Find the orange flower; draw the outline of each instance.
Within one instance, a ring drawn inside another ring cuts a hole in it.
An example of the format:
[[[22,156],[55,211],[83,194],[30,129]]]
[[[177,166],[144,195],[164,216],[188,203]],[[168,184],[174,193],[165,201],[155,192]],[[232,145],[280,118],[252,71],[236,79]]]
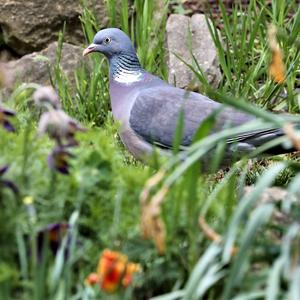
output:
[[[97,273],[92,273],[86,278],[85,283],[89,285],[99,284],[101,289],[108,293],[112,293],[118,290],[122,286],[126,288],[131,284],[133,277],[134,273],[139,272],[141,269],[140,265],[128,261],[128,257],[119,252],[106,249],[103,252],[99,260],[97,271]]]
[[[92,286],[98,283],[99,283],[99,277],[97,273],[91,273],[91,275],[90,273],[86,279],[85,278],[85,282],[87,285],[91,285]]]
[[[122,280],[122,284],[124,287],[128,287],[132,282],[133,277],[134,273],[140,272],[141,270],[141,268],[139,264],[129,262],[126,267],[126,268],[125,274]]]
[[[100,280],[100,286],[104,291],[109,292],[114,292],[119,288],[121,280],[124,274],[128,258],[124,255],[119,252],[113,251],[107,249],[103,251],[98,264],[97,272],[99,276]]]

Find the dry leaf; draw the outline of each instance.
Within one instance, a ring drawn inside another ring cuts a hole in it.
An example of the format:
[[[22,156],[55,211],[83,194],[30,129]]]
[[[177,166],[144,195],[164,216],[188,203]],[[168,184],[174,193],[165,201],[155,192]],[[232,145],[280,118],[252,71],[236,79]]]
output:
[[[205,217],[200,216],[199,219],[199,223],[200,227],[204,233],[208,238],[209,239],[217,243],[221,243],[223,240],[221,236],[213,229],[207,224],[204,218]],[[238,248],[236,247],[232,247],[231,251],[231,255],[234,256],[238,252]]]
[[[152,188],[160,182],[163,178],[165,174],[164,171],[161,170],[147,180],[145,186],[140,195],[140,200],[141,202],[145,202],[148,200],[149,196],[149,194]]]
[[[141,231],[144,238],[148,239],[152,239],[155,243],[157,249],[160,254],[163,254],[165,251],[166,245],[165,247],[166,232],[165,225],[161,217],[161,204],[162,204],[166,194],[168,192],[168,188],[164,187],[161,189],[150,199],[150,193],[151,189],[161,181],[165,173],[161,171],[156,174],[149,179],[146,184],[140,196],[141,212]]]
[[[222,241],[222,237],[211,228],[206,222],[204,218],[205,217],[200,216],[199,219],[199,224],[202,230],[207,237],[211,240],[217,243],[221,243]]]
[[[285,72],[285,65],[283,61],[283,54],[277,41],[276,34],[277,34],[277,30],[275,26],[274,25],[270,25],[268,29],[268,37],[269,47],[272,53],[272,61],[269,67],[269,74],[272,79],[276,82],[280,84],[284,82],[286,77]]]
[[[300,151],[300,138],[294,130],[294,128],[292,124],[290,123],[286,123],[288,124],[284,125],[283,129],[288,138],[290,139],[296,149]]]

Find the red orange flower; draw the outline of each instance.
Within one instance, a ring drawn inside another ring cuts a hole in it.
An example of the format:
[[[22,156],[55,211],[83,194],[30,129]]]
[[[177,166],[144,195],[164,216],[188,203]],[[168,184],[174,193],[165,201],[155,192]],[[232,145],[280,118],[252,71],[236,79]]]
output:
[[[99,284],[101,289],[106,292],[111,293],[116,291],[122,287],[127,288],[132,282],[134,273],[140,272],[141,268],[139,264],[129,262],[127,256],[119,252],[106,249],[103,252],[99,260],[97,269],[97,273],[92,273],[86,278],[85,283],[89,285]]]
[[[94,285],[98,283],[99,281],[99,277],[97,273],[91,273],[91,275],[90,273],[86,279],[85,278],[85,283],[88,285]]]
[[[127,262],[125,273],[122,280],[122,284],[124,287],[128,287],[132,282],[134,273],[142,271],[141,270],[141,268],[139,264],[129,262],[128,264]]]

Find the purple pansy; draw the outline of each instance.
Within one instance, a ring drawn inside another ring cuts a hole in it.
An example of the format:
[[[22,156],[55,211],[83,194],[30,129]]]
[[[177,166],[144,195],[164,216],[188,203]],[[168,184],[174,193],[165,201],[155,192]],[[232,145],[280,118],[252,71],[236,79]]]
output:
[[[62,147],[58,147],[54,148],[50,155],[48,157],[48,165],[50,169],[55,170],[65,175],[68,175],[70,166],[68,160],[70,158],[74,157],[74,155],[64,148]]]
[[[78,121],[72,118],[62,110],[58,109],[56,110],[51,110],[43,113],[40,119],[38,127],[38,131],[39,135],[43,135],[43,134],[47,133],[50,138],[54,139],[59,146],[63,146],[67,147],[76,146],[79,144],[75,139],[75,133],[79,131],[85,131],[85,129],[80,125]]]
[[[71,226],[67,223],[52,223],[50,224],[38,231],[37,240],[37,246],[38,254],[39,258],[42,258],[42,255],[46,246],[48,246],[50,249],[53,255],[57,255],[56,254],[60,247],[63,239],[67,234],[68,236],[67,246],[65,254],[67,257],[68,253],[68,247],[70,243],[71,238],[69,230]]]
[[[60,101],[58,95],[52,86],[43,86],[39,88],[38,88],[33,95],[33,98],[36,106],[42,107],[44,105],[49,105],[53,107],[55,109],[60,109],[61,107]]]
[[[56,92],[51,86],[41,87],[37,89],[33,96],[36,106],[41,107],[45,107],[47,110],[41,115],[38,126],[38,135],[42,135],[46,134],[55,141],[56,146],[48,157],[48,164],[49,168],[63,174],[68,175],[70,166],[68,160],[73,157],[72,153],[69,151],[70,147],[78,146],[78,141],[74,138],[77,131],[87,131],[77,120],[71,117],[61,109],[61,105],[59,99],[59,97]]]
[[[4,129],[5,129],[10,132],[15,132],[15,129],[12,124],[11,124],[9,119],[14,116],[15,116],[15,113],[13,111],[0,107],[0,125],[2,125]]]
[[[14,183],[13,181],[5,179],[2,178],[4,174],[8,171],[9,167],[7,164],[6,166],[0,167],[0,190],[2,186],[3,187],[6,187],[10,189],[10,190],[16,194],[20,193],[17,187]]]

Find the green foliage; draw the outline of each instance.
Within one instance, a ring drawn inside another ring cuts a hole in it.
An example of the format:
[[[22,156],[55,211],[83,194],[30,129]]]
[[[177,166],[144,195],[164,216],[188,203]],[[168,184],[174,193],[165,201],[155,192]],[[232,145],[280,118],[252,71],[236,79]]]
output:
[[[219,30],[212,15],[208,16],[207,21],[213,40],[218,52],[221,70],[224,76],[219,87],[220,91],[231,94],[238,98],[244,98],[269,109],[280,110],[284,109],[290,112],[299,112],[299,94],[295,89],[299,83],[297,77],[299,73],[300,56],[299,55],[299,45],[296,41],[300,28],[299,24],[300,20],[299,8],[294,1],[290,1],[282,6],[275,3],[270,7],[266,6],[264,1],[250,0],[248,8],[244,10],[240,9],[238,3],[233,9],[232,14],[228,14],[222,1],[220,3],[220,9],[221,15],[220,28]],[[268,78],[268,68],[271,58],[267,38],[267,30],[268,26],[271,22],[278,26],[280,42],[285,58],[284,58],[287,68],[287,79],[285,85],[279,85],[275,83]],[[203,75],[196,61],[195,60],[193,68],[203,85],[204,90],[209,89],[208,84]],[[292,17],[287,17],[289,13],[293,13]],[[287,1],[283,1],[279,3],[284,3]]]
[[[83,122],[87,122],[93,125],[100,126],[105,122],[106,116],[110,106],[109,101],[108,83],[107,74],[108,70],[107,63],[104,58],[100,58],[97,56],[92,56],[89,60],[89,64],[83,64],[74,72],[75,84],[68,79],[61,68],[60,64],[61,54],[64,38],[64,30],[59,34],[59,39],[56,58],[56,63],[53,68],[53,72],[52,85],[55,86],[58,91],[64,109],[70,114]],[[84,10],[81,18],[84,30],[87,40],[91,41],[94,34],[93,30],[96,25],[96,22],[94,17],[88,9]]]
[[[134,0],[131,8],[128,4],[128,0],[120,0],[121,8],[120,25],[119,27],[129,35],[136,47],[138,56],[143,67],[148,71],[156,74],[164,78],[166,78],[167,69],[164,61],[165,57],[164,45],[165,39],[165,32],[160,29],[165,27],[167,14],[168,3],[166,0],[163,7],[156,7],[156,2],[148,0]],[[119,8],[115,3],[117,1],[107,1],[107,9],[109,13],[110,27],[115,27]],[[128,18],[129,15],[131,19]]]
[[[73,116],[83,122],[88,122],[94,125],[99,126],[104,124],[107,113],[110,107],[109,101],[108,80],[108,65],[106,60],[98,55],[92,55],[84,59],[89,62],[75,71],[75,89],[73,88],[74,84],[67,78],[60,66],[61,53],[64,39],[64,29],[59,36],[59,46],[57,50],[57,60],[53,70],[54,75],[52,79],[52,85],[56,87],[58,91],[65,110]],[[117,21],[118,11],[121,11],[120,24],[120,28],[127,32],[134,42],[136,47],[139,58],[143,67],[149,71],[165,78],[167,70],[164,61],[165,56],[164,45],[165,36],[161,28],[165,27],[167,12],[167,3],[158,14],[155,10],[154,1],[134,1],[132,9],[128,4],[128,0],[121,0],[121,10],[114,1],[107,1],[107,8],[110,26],[115,27]],[[86,38],[87,44],[91,43],[96,32],[101,30],[93,11],[87,8],[85,0],[82,0],[82,7],[83,11],[81,17],[82,27]]]

